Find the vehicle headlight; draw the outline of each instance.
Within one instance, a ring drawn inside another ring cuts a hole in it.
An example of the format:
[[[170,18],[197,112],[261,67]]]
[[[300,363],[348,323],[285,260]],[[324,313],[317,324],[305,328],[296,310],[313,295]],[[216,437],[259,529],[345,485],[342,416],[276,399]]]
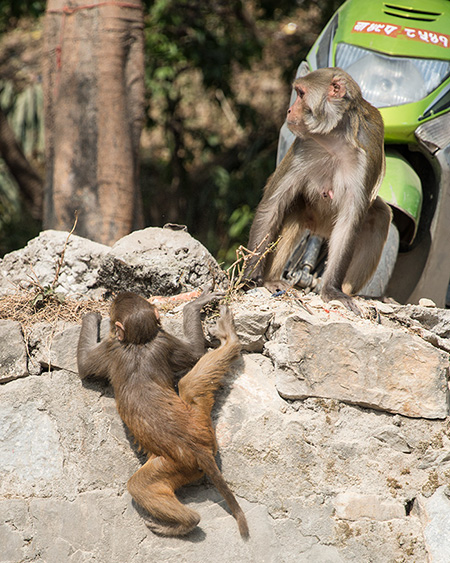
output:
[[[359,85],[364,98],[376,107],[384,107],[395,106],[418,101],[433,91],[446,77],[450,71],[450,63],[445,61],[425,59],[388,56],[340,42],[336,50],[336,65],[348,72]]]

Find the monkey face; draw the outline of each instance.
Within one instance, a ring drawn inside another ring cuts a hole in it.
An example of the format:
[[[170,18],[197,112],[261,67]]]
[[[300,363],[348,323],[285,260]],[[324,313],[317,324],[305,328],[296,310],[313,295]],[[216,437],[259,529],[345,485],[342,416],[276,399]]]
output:
[[[349,107],[350,99],[358,100],[361,96],[359,88],[347,73],[337,68],[327,68],[314,71],[296,80],[293,85],[297,95],[295,102],[287,111],[287,124],[289,128],[297,137],[304,138],[309,135],[320,135],[329,134],[339,123]]]
[[[301,81],[297,81],[293,84],[297,94],[297,98],[287,112],[287,116],[286,121],[289,129],[298,137],[303,137],[307,132],[304,118],[306,102],[305,98],[306,92],[304,87],[299,82]]]

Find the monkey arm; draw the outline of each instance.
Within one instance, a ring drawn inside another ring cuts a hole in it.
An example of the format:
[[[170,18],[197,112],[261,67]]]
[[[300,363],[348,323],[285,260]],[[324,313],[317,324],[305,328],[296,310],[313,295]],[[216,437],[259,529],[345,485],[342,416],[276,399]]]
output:
[[[208,287],[199,297],[186,305],[183,309],[183,329],[185,337],[188,341],[190,354],[192,355],[197,359],[201,357],[205,352],[205,347],[206,343],[200,316],[201,311],[204,305],[222,297],[225,293],[221,292],[211,292]]]
[[[299,179],[295,154],[295,150],[299,150],[300,141],[297,137],[284,158],[269,179],[264,189],[263,197],[256,210],[249,237],[248,248],[253,254],[246,263],[244,271],[244,278],[255,281],[258,285],[262,285],[264,280],[264,273],[268,249],[278,239],[287,211],[298,197],[302,190],[302,186]]]
[[[167,352],[166,358],[170,366],[170,370],[174,377],[174,382],[178,381],[179,378],[185,375],[187,370],[191,369],[199,359],[205,354],[206,342],[200,316],[202,307],[210,302],[223,296],[223,292],[211,292],[208,287],[198,298],[185,305],[183,309],[183,329],[185,340],[178,338],[162,329],[157,337],[158,347],[163,347]]]
[[[100,313],[89,313],[83,318],[77,350],[77,360],[79,377],[83,379],[89,376],[107,377],[107,371],[105,366],[106,362],[106,342],[99,343],[99,332],[101,317]]]
[[[321,292],[322,297],[326,302],[336,299],[340,301],[356,314],[360,316],[360,312],[351,297],[343,293],[342,286],[354,254],[358,239],[361,238],[361,229],[365,215],[358,214],[358,209],[348,201],[346,211],[339,215],[329,240],[328,251],[328,264],[323,276],[323,284]],[[366,248],[365,257],[370,253]],[[361,268],[365,265],[361,263]]]

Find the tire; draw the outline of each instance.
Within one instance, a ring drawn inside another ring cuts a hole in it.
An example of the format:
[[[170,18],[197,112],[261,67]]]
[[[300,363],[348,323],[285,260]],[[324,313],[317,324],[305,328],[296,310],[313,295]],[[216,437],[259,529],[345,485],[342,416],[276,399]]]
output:
[[[399,247],[399,235],[398,230],[395,224],[391,223],[389,230],[387,239],[377,268],[372,278],[362,289],[359,293],[361,295],[375,298],[384,296],[389,281],[392,275],[397,259]]]

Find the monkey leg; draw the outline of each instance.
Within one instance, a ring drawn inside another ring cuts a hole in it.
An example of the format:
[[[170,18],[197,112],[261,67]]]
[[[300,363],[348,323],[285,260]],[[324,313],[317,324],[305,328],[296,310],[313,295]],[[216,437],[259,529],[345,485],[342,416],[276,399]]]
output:
[[[306,230],[309,230],[311,233],[328,239],[331,233],[332,220],[326,216],[309,208],[303,199],[299,198],[284,219],[278,242],[273,252],[268,256],[264,275],[264,285],[270,289],[276,288],[273,283],[281,279],[286,264],[299,243]]]
[[[372,204],[363,223],[360,228],[357,241],[352,258],[343,283],[343,291],[350,295],[358,293],[370,279],[374,273],[377,267],[387,238],[392,215],[390,207],[378,196]]]
[[[192,406],[196,411],[205,414],[205,422],[209,418],[214,402],[214,394],[233,361],[239,356],[241,346],[235,331],[231,313],[226,306],[221,306],[221,315],[216,325],[216,335],[221,341],[220,347],[206,353],[184,377],[180,379],[178,386],[179,395],[183,401]]]
[[[130,478],[127,484],[128,490],[136,502],[148,511],[151,516],[157,520],[146,519],[146,525],[155,533],[166,536],[180,536],[188,534],[197,525],[200,520],[198,513],[183,505],[176,497],[175,490],[184,485],[199,479],[204,473],[198,469],[179,467],[174,461],[161,457],[150,456],[149,460]]]
[[[285,266],[287,262],[299,241],[305,228],[302,207],[296,207],[286,215],[280,234],[278,242],[273,252],[268,255],[264,275],[264,282],[277,281],[281,279]]]

